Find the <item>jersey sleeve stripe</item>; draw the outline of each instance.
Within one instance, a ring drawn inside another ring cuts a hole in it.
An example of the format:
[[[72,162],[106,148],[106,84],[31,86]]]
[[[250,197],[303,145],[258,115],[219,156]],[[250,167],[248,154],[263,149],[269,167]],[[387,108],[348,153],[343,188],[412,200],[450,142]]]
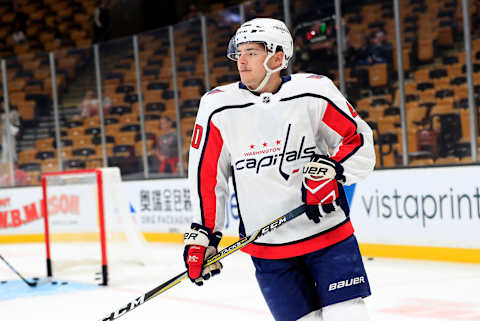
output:
[[[208,117],[205,139],[205,143],[203,145],[202,151],[198,165],[197,176],[196,174],[197,179],[196,183],[201,215],[202,223],[204,226],[208,222],[214,225],[206,227],[213,228],[215,227],[216,213],[216,201],[215,188],[217,184],[218,163],[221,151],[223,147],[223,139],[219,130],[211,121],[212,117],[219,112],[230,109],[241,108],[245,108],[254,105],[253,103],[246,103],[248,104],[226,106],[220,107],[210,114]],[[215,173],[212,178],[212,173],[203,172],[204,169],[210,169],[211,166],[215,166]],[[212,161],[212,154],[215,150],[215,146],[217,150],[217,158]],[[203,186],[206,180],[212,186]],[[212,201],[213,203],[213,222],[211,217],[212,214]],[[213,194],[209,196],[208,192],[213,192]],[[211,134],[212,130],[217,133]],[[207,166],[207,164],[212,164],[214,165]],[[210,142],[216,139],[216,142]],[[218,145],[221,140],[221,146]],[[203,196],[209,197],[204,199]]]
[[[279,100],[282,101],[286,101],[303,98],[304,97],[313,97],[318,98],[324,100],[339,113],[348,121],[356,128],[356,124],[355,121],[339,108],[328,98],[324,96],[311,93],[302,93],[304,94],[294,95],[296,96],[286,97]]]
[[[345,161],[355,153],[364,143],[362,135],[356,132],[357,130],[357,123],[343,111],[334,104],[331,100],[324,96],[311,93],[304,93],[289,97],[283,98],[279,101],[286,101],[303,98],[304,97],[314,97],[322,99],[327,102],[327,107],[324,115],[323,120],[330,128],[344,138],[338,152],[332,158],[341,163]]]
[[[356,151],[364,145],[364,140],[362,135],[361,134],[357,134],[355,135],[344,139],[343,144],[339,149],[337,153],[331,158],[335,159],[337,162],[341,163],[345,161],[350,157],[355,154]]]
[[[200,199],[202,200],[202,224],[213,232],[216,220],[216,196],[215,189],[217,185],[217,178],[220,155],[223,147],[223,140],[219,130],[211,121],[209,125],[208,135],[206,138],[204,153],[200,165],[198,186],[199,186]]]
[[[332,103],[328,102],[322,121],[333,130],[343,137],[347,137],[352,136],[355,134],[357,127],[355,123],[346,115],[339,108],[335,107]]]
[[[329,127],[341,136],[344,137],[338,151],[332,158],[341,163],[354,154],[363,144],[363,138],[357,131],[357,126],[355,122],[341,110],[329,101],[326,108],[322,121]]]

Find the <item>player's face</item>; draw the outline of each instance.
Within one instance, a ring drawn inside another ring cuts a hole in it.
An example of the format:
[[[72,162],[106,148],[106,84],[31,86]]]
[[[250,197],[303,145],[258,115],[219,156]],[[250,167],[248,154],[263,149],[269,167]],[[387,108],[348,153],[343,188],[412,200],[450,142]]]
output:
[[[256,88],[264,78],[266,74],[266,71],[263,64],[267,56],[267,52],[262,44],[254,43],[245,43],[239,45],[237,49],[238,56],[237,65],[242,83],[244,83],[247,87],[252,88]]]

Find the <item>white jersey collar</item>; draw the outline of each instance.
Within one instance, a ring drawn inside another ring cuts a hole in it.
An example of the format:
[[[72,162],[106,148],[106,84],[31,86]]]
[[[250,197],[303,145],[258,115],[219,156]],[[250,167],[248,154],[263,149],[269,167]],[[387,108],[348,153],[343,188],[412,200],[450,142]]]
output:
[[[281,76],[281,80],[282,80],[279,86],[275,92],[271,93],[273,95],[277,93],[281,88],[284,83],[289,81],[291,80],[291,76]],[[251,93],[256,96],[260,96],[261,94],[250,90],[247,86],[240,81],[239,84],[239,88],[242,89],[249,91]]]

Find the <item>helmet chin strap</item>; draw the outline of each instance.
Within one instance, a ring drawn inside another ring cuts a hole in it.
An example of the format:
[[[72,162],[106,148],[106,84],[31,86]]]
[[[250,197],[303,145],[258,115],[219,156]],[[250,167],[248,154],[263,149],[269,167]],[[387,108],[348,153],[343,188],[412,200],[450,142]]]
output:
[[[283,64],[280,66],[272,70],[267,65],[267,63],[272,56],[274,55],[273,53],[269,53],[265,59],[263,65],[266,71],[266,74],[264,78],[256,89],[251,90],[257,93],[262,90],[269,80],[272,74],[283,69]]]

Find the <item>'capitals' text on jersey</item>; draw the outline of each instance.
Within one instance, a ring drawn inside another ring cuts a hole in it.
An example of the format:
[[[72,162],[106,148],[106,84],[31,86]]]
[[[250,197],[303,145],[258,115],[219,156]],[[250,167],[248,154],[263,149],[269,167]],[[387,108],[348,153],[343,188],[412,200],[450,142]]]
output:
[[[240,82],[218,87],[204,95],[201,100],[189,155],[189,177],[196,221],[204,225],[213,232],[223,229],[225,214],[225,202],[228,195],[228,178],[232,176],[239,209],[241,235],[248,235],[258,228],[284,214],[301,204],[302,167],[314,153],[329,155],[343,165],[347,185],[357,182],[366,177],[373,169],[375,162],[372,131],[328,78],[309,74],[297,74],[284,78],[281,86],[276,93],[257,94],[250,91]],[[324,216],[319,224],[312,223],[306,216],[302,216],[243,249],[254,256],[265,258],[282,258],[302,255],[339,242],[351,235],[353,230],[348,214],[340,209]]]

